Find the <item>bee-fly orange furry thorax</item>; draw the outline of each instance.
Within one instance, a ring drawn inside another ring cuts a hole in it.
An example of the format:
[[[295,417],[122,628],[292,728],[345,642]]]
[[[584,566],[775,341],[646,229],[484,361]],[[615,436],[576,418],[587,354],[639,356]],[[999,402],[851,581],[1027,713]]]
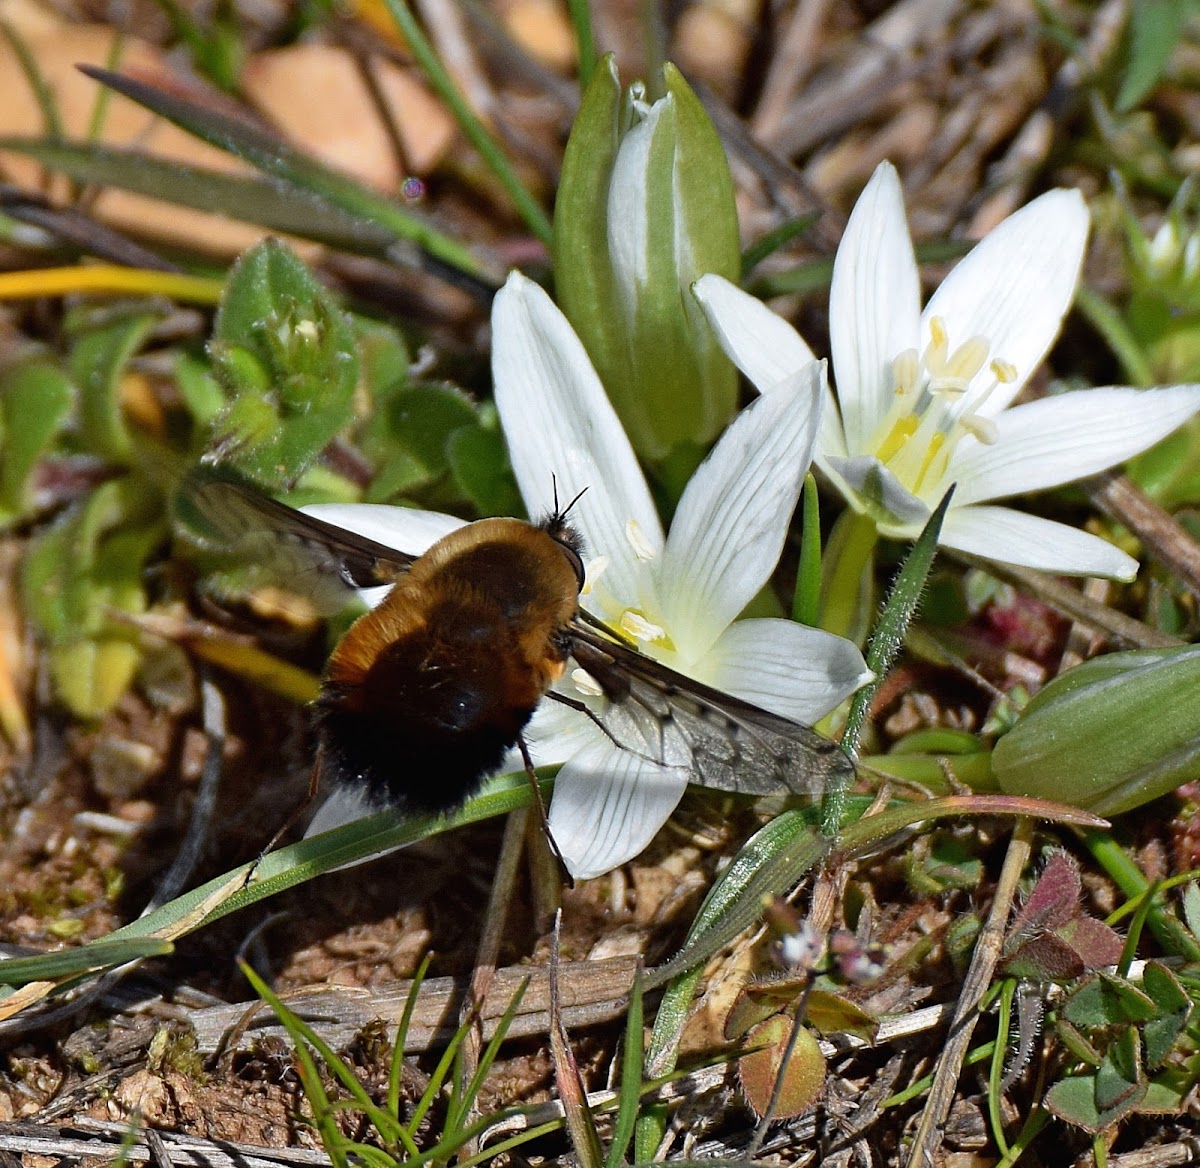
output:
[[[539,526],[508,518],[484,519],[451,532],[418,558],[378,607],[358,619],[331,654],[317,712],[325,765],[335,778],[365,788],[370,802],[395,804],[415,812],[441,812],[463,803],[502,763],[549,687],[562,676],[570,650],[565,634],[576,615],[582,579],[579,536],[557,514]]]

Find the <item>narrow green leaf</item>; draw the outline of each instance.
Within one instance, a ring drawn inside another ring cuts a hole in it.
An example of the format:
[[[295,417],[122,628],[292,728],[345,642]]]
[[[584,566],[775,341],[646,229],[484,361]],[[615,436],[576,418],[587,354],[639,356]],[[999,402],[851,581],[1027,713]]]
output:
[[[773,230],[761,237],[743,251],[741,259],[741,272],[744,281],[758,264],[813,226],[819,217],[815,212],[789,219]]]
[[[905,634],[918,608],[936,553],[939,534],[954,491],[951,486],[929,519],[905,560],[895,579],[881,615],[872,634],[865,661],[875,675],[874,680],[854,695],[842,741],[844,749],[853,755],[872,701],[902,647]],[[827,788],[822,804],[822,832],[831,838],[836,836],[842,825],[847,787],[845,782],[834,783]]]
[[[497,282],[496,274],[489,274],[467,248],[437,230],[413,212],[330,169],[290,145],[284,139],[246,121],[214,110],[176,94],[94,66],[80,66],[81,71],[207,142],[245,160],[264,172],[330,202],[355,218],[371,220],[451,268],[492,286]]]
[[[568,0],[568,9],[576,41],[580,89],[586,91],[591,81],[597,62],[588,0]]]
[[[36,981],[58,981],[84,973],[96,972],[135,960],[168,955],[175,949],[171,942],[152,938],[129,938],[114,940],[109,937],[79,947],[30,956],[0,959],[0,985],[19,986]]]
[[[617,1115],[609,1148],[605,1161],[605,1168],[618,1168],[625,1163],[625,1152],[634,1134],[643,1082],[643,1002],[641,969],[636,973],[627,1011]]]
[[[671,960],[647,972],[646,987],[655,987],[707,960],[759,918],[764,895],[780,894],[792,887],[826,855],[833,845],[816,832],[811,822],[811,810],[783,812],[755,833],[717,880],[703,902],[682,949]],[[660,1044],[655,1040],[648,1063],[650,1077],[658,1077],[670,1070],[656,1061]],[[659,1020],[665,1011],[660,1005]]]
[[[800,553],[792,609],[792,620],[815,628],[819,619],[821,572],[821,537],[819,521],[819,499],[815,477],[810,471],[805,477],[802,501],[802,525]]]
[[[461,1113],[467,1115],[474,1106],[511,1027],[528,988],[530,978],[525,978],[517,987],[506,1006],[489,1042],[480,1056],[478,1064],[470,1081],[462,1092]],[[454,1127],[460,1127],[460,1123],[456,1122]]]
[[[402,1086],[404,1059],[408,1035],[412,1019],[429,966],[434,954],[429,950],[423,957],[411,980],[410,989],[397,1028],[389,1074],[387,1098],[388,1111],[396,1118],[400,1119],[400,1098]]]
[[[521,180],[499,143],[495,140],[460,91],[404,0],[385,0],[388,10],[435,93],[445,102],[466,138],[479,153],[509,196],[531,232],[548,248],[552,245],[553,233],[549,218]]]
[[[1138,0],[1129,10],[1129,59],[1115,102],[1117,113],[1128,113],[1145,98],[1161,78],[1173,50],[1179,42],[1185,20],[1192,5],[1186,0]]]
[[[213,905],[205,917],[192,923],[188,932],[336,868],[425,839],[466,824],[494,818],[529,804],[532,797],[528,778],[523,772],[492,779],[481,794],[452,816],[408,819],[390,811],[373,815],[270,853],[256,863],[245,864],[212,880],[111,934],[110,939],[144,935],[172,928],[225,889],[234,889],[228,897]],[[552,781],[542,777],[542,797],[548,799]]]
[[[298,1056],[310,1048],[318,1055],[349,1096],[353,1107],[361,1112],[386,1141],[395,1143],[399,1138],[399,1123],[384,1109],[375,1104],[370,1095],[349,1066],[318,1033],[285,1004],[266,984],[246,962],[239,960],[239,967],[258,996],[269,1006],[291,1038]],[[319,1121],[318,1098],[322,1107],[332,1112],[333,1108],[322,1087],[317,1098],[309,1097]],[[319,1074],[315,1078],[319,1085]]]
[[[280,180],[226,174],[165,159],[133,149],[124,149],[87,142],[0,136],[0,148],[32,157],[78,182],[116,187],[187,207],[261,225],[267,229],[317,241],[344,250],[385,258],[397,235],[377,222],[351,213],[313,192]]]
[[[6,19],[0,19],[0,34],[9,45],[20,69],[32,91],[42,116],[47,134],[62,136],[63,129],[60,115],[54,93],[47,81],[28,42],[15,25]]]

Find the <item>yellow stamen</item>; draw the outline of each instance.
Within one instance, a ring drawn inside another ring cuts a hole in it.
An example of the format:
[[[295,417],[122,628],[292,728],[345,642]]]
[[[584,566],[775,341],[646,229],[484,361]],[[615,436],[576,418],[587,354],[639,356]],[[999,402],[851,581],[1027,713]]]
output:
[[[928,476],[932,482],[938,480],[944,472],[953,444],[947,445],[945,433],[938,432],[932,435],[911,489],[914,494],[919,493]]]
[[[978,414],[965,414],[960,420],[961,427],[986,445],[994,445],[998,439],[998,430],[995,423],[990,419]]]
[[[940,317],[932,317],[929,322],[931,338],[924,355],[924,363],[927,369],[933,374],[939,373],[945,365],[948,353],[948,337],[944,322]]]
[[[983,367],[989,354],[990,346],[985,338],[976,336],[971,338],[956,349],[947,362],[943,376],[951,380],[960,380],[966,385]]]
[[[876,449],[875,454],[880,461],[886,464],[901,450],[916,431],[918,423],[917,415],[910,414],[899,418]]]
[[[892,370],[894,390],[897,396],[906,396],[917,388],[920,366],[919,355],[915,349],[907,349],[895,357],[892,364]]]
[[[649,542],[636,519],[630,518],[626,524],[625,531],[626,537],[637,559],[643,562],[653,560],[657,553]]]
[[[598,697],[603,695],[603,690],[594,678],[584,669],[577,667],[570,674],[571,682],[579,692],[585,696]]]
[[[585,581],[580,595],[588,595],[592,593],[594,588],[609,566],[609,558],[605,556],[596,556],[585,565]]]
[[[659,648],[672,652],[676,651],[676,646],[663,627],[651,621],[641,612],[635,609],[625,609],[616,622],[621,631],[639,642],[652,644]]]
[[[658,641],[666,635],[662,627],[650,621],[641,613],[632,609],[626,609],[622,614],[618,622],[620,628],[629,635],[639,641],[653,642]]]

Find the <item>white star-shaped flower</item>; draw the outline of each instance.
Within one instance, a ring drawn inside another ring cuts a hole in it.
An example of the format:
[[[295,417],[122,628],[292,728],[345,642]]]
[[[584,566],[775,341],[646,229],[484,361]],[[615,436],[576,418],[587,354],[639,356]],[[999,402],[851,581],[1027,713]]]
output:
[[[496,400],[518,483],[530,515],[541,517],[581,492],[568,517],[585,540],[588,571],[581,604],[637,642],[641,651],[698,680],[798,722],[813,723],[871,677],[856,646],[841,638],[782,619],[735,619],[767,581],[777,562],[817,435],[824,366],[810,359],[773,395],[760,398],[735,419],[683,492],[669,534],[664,533],[651,494],[623,429],[578,338],[545,291],[516,273],[497,296],[493,311],[493,368]],[[639,854],[668,818],[686,789],[687,771],[621,748],[584,714],[545,700],[526,731],[535,764],[561,763],[549,815],[551,831],[571,873],[580,879],[601,874]],[[425,512],[366,505],[329,505],[305,510],[407,552],[420,554],[459,521]],[[558,688],[602,715],[605,700],[587,673],[570,669]],[[349,817],[340,811],[318,818],[322,830]]]
[[[857,511],[869,516],[885,536],[913,538],[952,483],[957,488],[941,531],[941,544],[995,560],[1061,573],[1133,579],[1138,563],[1108,542],[1066,525],[990,503],[999,499],[1053,487],[1109,469],[1154,444],[1200,410],[1200,384],[1144,390],[1110,387],[1073,391],[1015,406],[1011,405],[1056,338],[1078,282],[1088,231],[1088,210],[1079,192],[1061,189],[1046,193],[1002,222],[957,265],[921,311],[919,279],[898,177],[889,162],[879,166],[854,208],[836,256],[830,298],[830,336],[837,397],[828,399],[816,453],[817,464]],[[767,393],[814,357],[796,331],[759,301],[717,276],[704,276],[694,288],[725,350],[762,393]]]

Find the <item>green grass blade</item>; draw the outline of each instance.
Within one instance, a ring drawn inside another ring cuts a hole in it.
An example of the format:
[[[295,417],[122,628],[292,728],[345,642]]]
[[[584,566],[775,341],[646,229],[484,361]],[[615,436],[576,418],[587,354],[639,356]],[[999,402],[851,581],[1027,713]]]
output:
[[[386,1111],[375,1104],[355,1074],[316,1031],[296,1015],[266,984],[247,963],[241,961],[238,965],[256,993],[269,1006],[294,1042],[298,1054],[302,1051],[314,1051],[324,1062],[330,1071],[351,1098],[334,1105],[322,1092],[325,1107],[330,1109],[351,1107],[362,1112],[388,1144],[399,1141],[401,1126]]]
[[[42,116],[48,134],[61,136],[64,131],[54,94],[44,75],[30,46],[14,25],[5,19],[0,19],[0,34],[10,47],[19,67],[31,89]]]
[[[433,836],[456,827],[499,816],[529,804],[532,797],[528,778],[522,773],[492,779],[485,791],[452,816],[441,818],[405,819],[395,812],[383,812],[271,852],[256,864],[245,864],[218,877],[112,933],[109,941],[165,932],[203,908],[203,914],[188,922],[181,935],[338,867]],[[547,797],[552,784],[543,778],[543,797]]]
[[[821,574],[821,536],[819,522],[819,500],[815,477],[810,472],[805,478],[802,500],[802,524],[801,543],[792,610],[792,620],[815,628],[818,624],[820,608]]]
[[[388,10],[434,91],[447,105],[463,133],[479,153],[508,194],[530,231],[548,248],[552,245],[553,232],[549,217],[520,180],[503,150],[491,135],[460,92],[404,0],[386,0]]]
[[[527,977],[518,985],[497,1025],[492,1037],[482,1053],[474,1074],[463,1094],[464,1105],[469,1106],[477,1097],[487,1076],[499,1053],[500,1048],[515,1017],[529,985]]]
[[[82,946],[48,953],[0,960],[0,985],[18,986],[37,981],[57,981],[84,973],[97,972],[135,960],[171,954],[174,948],[172,942],[153,938],[128,938],[114,941],[111,936]]]
[[[0,148],[27,155],[79,182],[120,188],[206,212],[215,213],[351,251],[384,257],[395,241],[395,234],[369,219],[358,217],[307,190],[255,177],[231,175],[170,161],[135,150],[42,138],[0,137]]]
[[[411,987],[397,1029],[389,1072],[387,1099],[388,1111],[399,1120],[400,1093],[403,1062],[409,1029],[420,991],[433,956],[432,952],[427,951],[413,977]]]
[[[597,60],[588,0],[568,0],[568,10],[576,41],[580,90],[586,91],[596,66]]]
[[[813,226],[819,218],[818,213],[808,213],[788,220],[763,236],[744,250],[741,259],[741,268],[743,279],[761,262]]]
[[[643,1084],[643,999],[640,969],[635,977],[627,1013],[624,1041],[624,1052],[617,1112],[612,1138],[605,1161],[605,1168],[619,1168],[624,1162],[625,1153],[634,1134]]]
[[[251,122],[211,109],[187,98],[97,67],[80,65],[81,71],[199,138],[246,161],[262,171],[321,198],[353,216],[371,221],[451,268],[490,285],[495,282],[496,274],[486,272],[480,261],[468,249],[409,210],[329,168],[272,133]]]

